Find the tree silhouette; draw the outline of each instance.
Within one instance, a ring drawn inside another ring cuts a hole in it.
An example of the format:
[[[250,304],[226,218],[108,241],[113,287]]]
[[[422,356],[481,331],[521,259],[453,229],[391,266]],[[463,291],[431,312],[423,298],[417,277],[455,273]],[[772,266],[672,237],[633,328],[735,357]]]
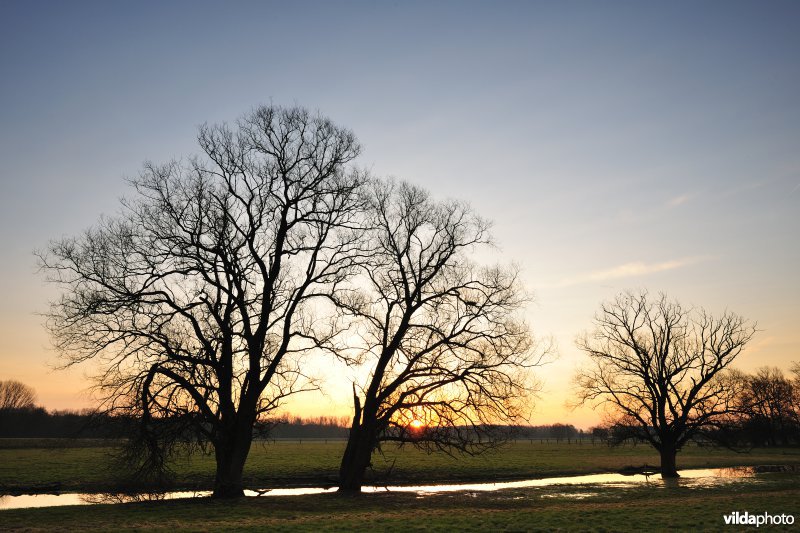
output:
[[[576,379],[580,401],[608,405],[617,418],[617,425],[633,431],[633,436],[647,441],[660,452],[662,477],[677,477],[676,454],[689,439],[713,425],[735,409],[738,393],[737,380],[727,379],[723,371],[731,364],[754,334],[754,326],[740,316],[728,312],[717,319],[702,310],[689,310],[661,295],[651,300],[646,292],[636,294],[628,292],[620,295],[613,301],[603,304],[595,317],[595,329],[578,340],[576,345],[590,357],[590,364],[578,372]]]
[[[350,361],[368,372],[368,377],[354,386],[354,415],[340,470],[340,491],[360,491],[372,454],[382,441],[410,442],[429,449],[478,451],[496,443],[497,436],[490,425],[519,419],[530,389],[526,369],[537,362],[531,355],[532,340],[526,325],[515,316],[527,299],[519,287],[515,270],[504,268],[480,268],[467,259],[468,250],[488,242],[487,224],[459,202],[435,202],[421,189],[405,183],[374,183],[370,192],[366,242],[369,251],[359,277],[351,283],[352,292],[337,294],[336,303],[354,323],[348,340]]]
[[[786,377],[779,368],[762,367],[753,375],[742,375],[742,392],[739,397],[739,407],[742,425],[751,442],[757,445],[786,445],[799,436],[798,427],[798,413],[796,405],[796,384]]]
[[[33,388],[18,381],[14,380],[0,380],[0,410],[25,409],[31,409],[35,407],[36,394]]]
[[[337,331],[335,322],[315,319],[315,300],[334,293],[349,273],[359,238],[353,225],[360,210],[362,176],[347,167],[361,150],[353,133],[302,109],[259,106],[233,125],[202,126],[197,137],[202,155],[161,165],[148,164],[133,182],[134,196],[124,201],[121,215],[104,219],[80,236],[56,241],[39,257],[45,272],[64,290],[60,299],[52,304],[48,324],[55,344],[68,365],[95,359],[103,369],[97,380],[109,410],[126,410],[141,418],[148,465],[163,466],[170,439],[164,420],[176,421],[176,427],[213,446],[216,460],[215,497],[231,497],[243,495],[242,474],[257,418],[276,408],[287,395],[316,386],[299,363],[307,350],[323,346]]]

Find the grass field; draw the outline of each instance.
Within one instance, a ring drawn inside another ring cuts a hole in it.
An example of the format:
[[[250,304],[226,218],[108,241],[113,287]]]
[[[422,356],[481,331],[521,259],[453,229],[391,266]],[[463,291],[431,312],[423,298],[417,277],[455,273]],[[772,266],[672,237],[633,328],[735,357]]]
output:
[[[384,455],[376,454],[373,460],[378,481],[394,483],[431,483],[441,481],[486,481],[548,477],[564,475],[614,471],[629,465],[658,465],[658,456],[650,447],[642,445],[611,448],[601,444],[532,443],[525,441],[510,444],[498,451],[472,457],[451,457],[441,454],[426,454],[413,448],[384,447]],[[85,442],[72,446],[46,441],[0,441],[0,493],[45,484],[60,483],[63,491],[91,492],[112,489],[115,474],[111,457],[115,449],[100,441]],[[344,442],[294,442],[254,444],[246,468],[246,485],[255,488],[329,484],[335,482]],[[800,449],[759,449],[743,454],[723,449],[691,446],[683,450],[678,457],[679,468],[772,464],[800,464]],[[213,457],[194,454],[176,461],[173,465],[177,478],[177,489],[205,489],[210,487],[214,472]],[[391,466],[391,476],[385,476]]]
[[[33,531],[208,530],[262,531],[303,530],[383,530],[388,531],[433,530],[537,530],[652,531],[701,530],[716,531],[726,528],[722,517],[734,511],[777,514],[788,513],[800,519],[800,478],[795,474],[766,474],[753,481],[734,481],[711,488],[684,483],[666,485],[659,481],[632,487],[585,485],[420,496],[413,493],[378,493],[346,498],[335,494],[292,497],[260,497],[231,502],[200,499],[0,511],[0,529]],[[647,446],[612,448],[603,445],[525,442],[513,443],[496,452],[480,456],[452,458],[441,454],[428,455],[411,448],[388,447],[373,459],[379,472],[394,464],[390,483],[515,479],[611,471],[630,465],[657,464],[657,455]],[[0,489],[60,482],[64,491],[98,492],[111,487],[111,455],[115,448],[104,441],[7,441],[0,441]],[[294,442],[256,444],[247,466],[247,484],[252,487],[326,484],[334,481],[344,442]],[[764,449],[742,454],[716,448],[688,447],[679,456],[680,468],[767,464],[800,464],[800,449]],[[174,462],[180,488],[208,488],[213,475],[213,458],[196,454]]]
[[[659,482],[627,489],[595,486],[551,487],[544,489],[515,489],[486,493],[456,493],[419,497],[412,493],[383,493],[344,498],[335,494],[313,496],[248,498],[242,501],[182,500],[82,507],[69,507],[0,511],[0,529],[36,531],[43,530],[119,531],[123,530],[260,531],[312,530],[319,531],[409,531],[418,530],[447,531],[576,531],[718,531],[726,529],[722,516],[735,511],[754,513],[791,514],[800,519],[800,487],[795,476],[768,474],[760,484],[733,483],[712,489],[705,488],[665,487]],[[759,531],[777,529],[762,526]]]

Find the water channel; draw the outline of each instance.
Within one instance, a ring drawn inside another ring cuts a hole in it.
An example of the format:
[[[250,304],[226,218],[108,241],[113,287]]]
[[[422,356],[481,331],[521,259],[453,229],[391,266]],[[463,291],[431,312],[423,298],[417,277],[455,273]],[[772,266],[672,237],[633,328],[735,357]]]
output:
[[[610,488],[624,488],[647,483],[657,487],[681,486],[708,487],[734,482],[757,482],[758,475],[752,467],[738,467],[717,469],[689,469],[681,471],[679,479],[666,481],[655,475],[609,473],[488,483],[380,486],[368,486],[363,488],[363,492],[412,492],[422,495],[459,491],[470,492],[493,491],[507,489],[545,487],[576,485],[589,485]],[[0,496],[0,510],[71,505],[89,505],[103,503],[121,503],[135,501],[205,497],[211,494],[207,491],[178,491],[163,494],[131,496],[119,496],[104,494],[80,493],[45,494],[9,496]],[[255,491],[246,491],[246,495],[252,497],[274,497],[329,493],[337,491],[337,487],[306,487],[302,488],[278,488]],[[573,493],[573,497],[581,497],[581,493]]]

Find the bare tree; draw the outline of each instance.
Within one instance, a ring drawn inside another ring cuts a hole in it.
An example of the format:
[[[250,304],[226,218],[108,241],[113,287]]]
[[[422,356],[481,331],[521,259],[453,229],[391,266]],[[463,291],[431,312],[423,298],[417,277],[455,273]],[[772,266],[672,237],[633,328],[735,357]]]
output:
[[[613,301],[603,304],[594,321],[596,329],[578,340],[577,345],[591,360],[590,365],[578,372],[576,380],[581,403],[607,404],[617,416],[618,424],[635,430],[637,437],[647,441],[660,452],[662,477],[677,477],[676,454],[689,439],[711,426],[735,408],[737,393],[736,380],[728,380],[723,372],[739,354],[754,334],[754,326],[740,316],[728,312],[716,319],[703,310],[689,310],[661,295],[651,300],[646,292],[638,294],[628,292],[620,295]]]
[[[424,448],[476,452],[496,443],[496,436],[489,425],[518,420],[530,390],[526,369],[535,363],[531,356],[531,338],[528,328],[516,315],[526,300],[513,269],[477,267],[466,258],[468,250],[488,242],[487,224],[459,202],[434,202],[425,191],[405,183],[374,183],[371,191],[367,241],[371,252],[359,278],[352,284],[358,288],[335,301],[354,322],[349,340],[351,363],[360,363],[369,375],[358,385],[354,383],[354,413],[348,441],[340,466],[340,491],[360,491],[372,454],[383,441],[411,442]]]
[[[797,431],[798,419],[794,401],[796,396],[795,385],[791,380],[787,378],[779,368],[762,367],[758,369],[755,375],[743,375],[743,390],[739,398],[740,411],[743,416],[743,424],[747,433],[752,437],[751,441],[757,444],[766,444],[771,445],[788,444]]]
[[[15,380],[0,380],[0,410],[23,409],[29,409],[35,407],[36,395],[34,389],[27,385]]]
[[[105,218],[81,236],[54,242],[39,258],[49,277],[63,288],[62,298],[52,304],[48,324],[56,346],[70,365],[92,359],[102,364],[99,386],[110,409],[128,409],[141,418],[145,436],[163,435],[164,420],[177,421],[213,447],[216,459],[215,497],[233,497],[243,495],[242,474],[257,418],[276,408],[287,395],[315,386],[298,363],[302,355],[336,333],[336,324],[315,317],[316,299],[334,292],[347,276],[359,238],[353,223],[360,212],[362,176],[347,167],[361,150],[353,133],[302,109],[270,107],[253,109],[233,126],[202,126],[197,137],[203,155],[162,165],[146,164],[139,177],[131,182],[136,192],[116,218]],[[148,439],[151,454],[163,453],[163,445]]]

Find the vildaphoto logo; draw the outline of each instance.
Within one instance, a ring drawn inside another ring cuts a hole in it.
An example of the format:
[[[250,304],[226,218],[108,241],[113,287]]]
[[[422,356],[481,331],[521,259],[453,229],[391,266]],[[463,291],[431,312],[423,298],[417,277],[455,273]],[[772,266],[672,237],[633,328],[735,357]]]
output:
[[[779,514],[771,515],[766,512],[759,514],[752,514],[746,511],[742,512],[735,511],[727,515],[722,516],[726,525],[754,525],[758,527],[762,525],[793,525],[795,521],[794,516],[789,514]]]

